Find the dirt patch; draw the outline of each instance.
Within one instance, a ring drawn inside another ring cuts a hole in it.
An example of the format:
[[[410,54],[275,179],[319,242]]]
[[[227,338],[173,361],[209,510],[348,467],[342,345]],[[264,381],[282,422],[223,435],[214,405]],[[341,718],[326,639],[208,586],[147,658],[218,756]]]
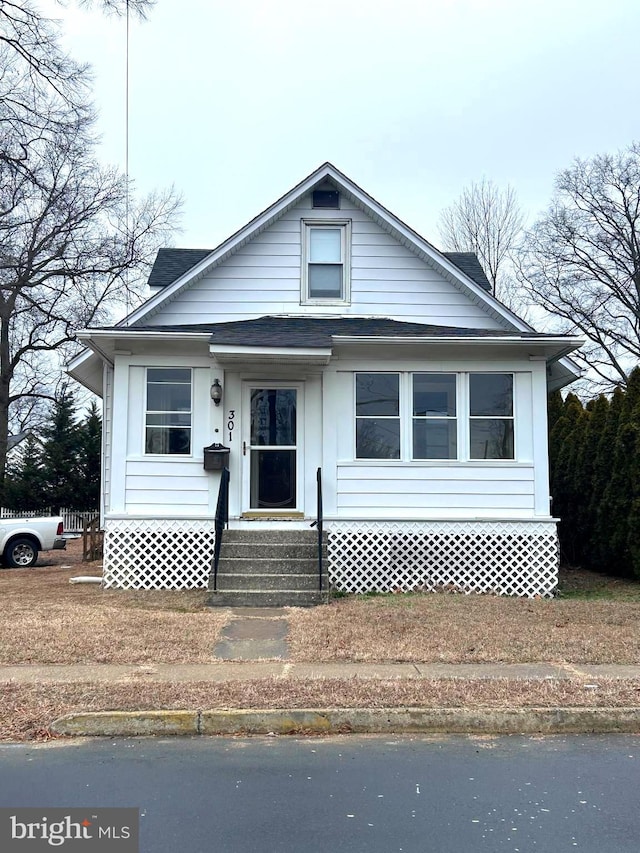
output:
[[[109,685],[101,683],[26,685],[10,682],[0,683],[0,740],[41,740],[50,738],[49,725],[62,714],[82,711],[160,709],[273,708],[356,707],[466,707],[483,708],[552,707],[615,707],[637,706],[640,702],[640,686],[636,681],[600,680],[596,686],[579,681],[556,681],[500,680],[467,682],[456,679],[444,680],[416,680],[316,679],[305,681],[272,678],[243,682],[174,684],[141,682],[134,679]]]

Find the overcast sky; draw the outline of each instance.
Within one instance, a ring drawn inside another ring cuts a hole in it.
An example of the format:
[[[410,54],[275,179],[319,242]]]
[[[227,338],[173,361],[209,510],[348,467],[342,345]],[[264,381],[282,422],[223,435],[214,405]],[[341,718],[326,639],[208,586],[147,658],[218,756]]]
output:
[[[555,172],[569,165],[573,157],[618,150],[640,136],[639,81],[640,0],[322,0],[312,3],[301,0],[159,0],[147,23],[132,22],[130,34],[129,172],[141,192],[174,184],[185,198],[183,233],[175,236],[175,245],[211,249],[327,159],[429,240],[439,246],[436,224],[440,210],[454,200],[464,186],[485,176],[502,185],[511,183],[531,221],[549,203]],[[93,63],[104,162],[125,166],[125,27],[123,19],[105,18],[99,11],[81,12],[72,6],[54,13],[63,20],[67,47],[77,59]]]

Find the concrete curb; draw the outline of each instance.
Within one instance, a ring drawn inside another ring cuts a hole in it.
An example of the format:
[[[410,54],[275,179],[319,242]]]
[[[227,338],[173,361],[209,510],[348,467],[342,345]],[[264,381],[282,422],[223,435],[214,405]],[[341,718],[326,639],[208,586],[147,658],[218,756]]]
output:
[[[640,707],[620,708],[565,708],[473,709],[422,708],[362,709],[330,709],[169,711],[103,712],[72,714],[57,719],[51,726],[52,733],[68,736],[110,736],[276,734],[316,733],[321,734],[376,733],[517,734],[612,733],[640,733]]]

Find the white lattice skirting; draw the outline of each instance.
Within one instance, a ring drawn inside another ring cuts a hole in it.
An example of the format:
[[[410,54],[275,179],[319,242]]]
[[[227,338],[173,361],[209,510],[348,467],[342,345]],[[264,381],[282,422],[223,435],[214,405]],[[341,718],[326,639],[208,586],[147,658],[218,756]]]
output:
[[[325,524],[328,534],[327,559],[329,578],[332,587],[347,592],[386,592],[447,589],[470,593],[486,592],[527,597],[552,595],[558,579],[558,544],[556,526],[553,522],[377,522],[333,522]],[[194,589],[207,588],[215,537],[213,521],[203,520],[112,519],[105,522],[104,583],[105,587],[131,589]]]
[[[559,556],[556,526],[553,522],[462,522],[356,522],[328,524],[328,564],[330,584],[338,590],[357,593],[376,591],[383,592],[430,591],[444,589],[472,593],[491,593],[529,597],[539,596],[550,597],[557,585]]]
[[[117,519],[105,521],[103,577],[105,587],[131,589],[164,589],[173,590],[207,588],[215,537],[213,522],[204,520]]]

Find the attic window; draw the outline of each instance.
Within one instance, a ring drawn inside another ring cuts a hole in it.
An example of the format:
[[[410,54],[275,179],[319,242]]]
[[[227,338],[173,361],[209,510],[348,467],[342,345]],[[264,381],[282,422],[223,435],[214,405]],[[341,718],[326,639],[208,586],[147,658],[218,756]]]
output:
[[[349,302],[350,222],[333,220],[302,220],[302,251],[301,299],[303,304],[344,304]]]
[[[312,196],[312,204],[313,208],[338,209],[340,208],[340,193],[336,190],[314,190]]]

